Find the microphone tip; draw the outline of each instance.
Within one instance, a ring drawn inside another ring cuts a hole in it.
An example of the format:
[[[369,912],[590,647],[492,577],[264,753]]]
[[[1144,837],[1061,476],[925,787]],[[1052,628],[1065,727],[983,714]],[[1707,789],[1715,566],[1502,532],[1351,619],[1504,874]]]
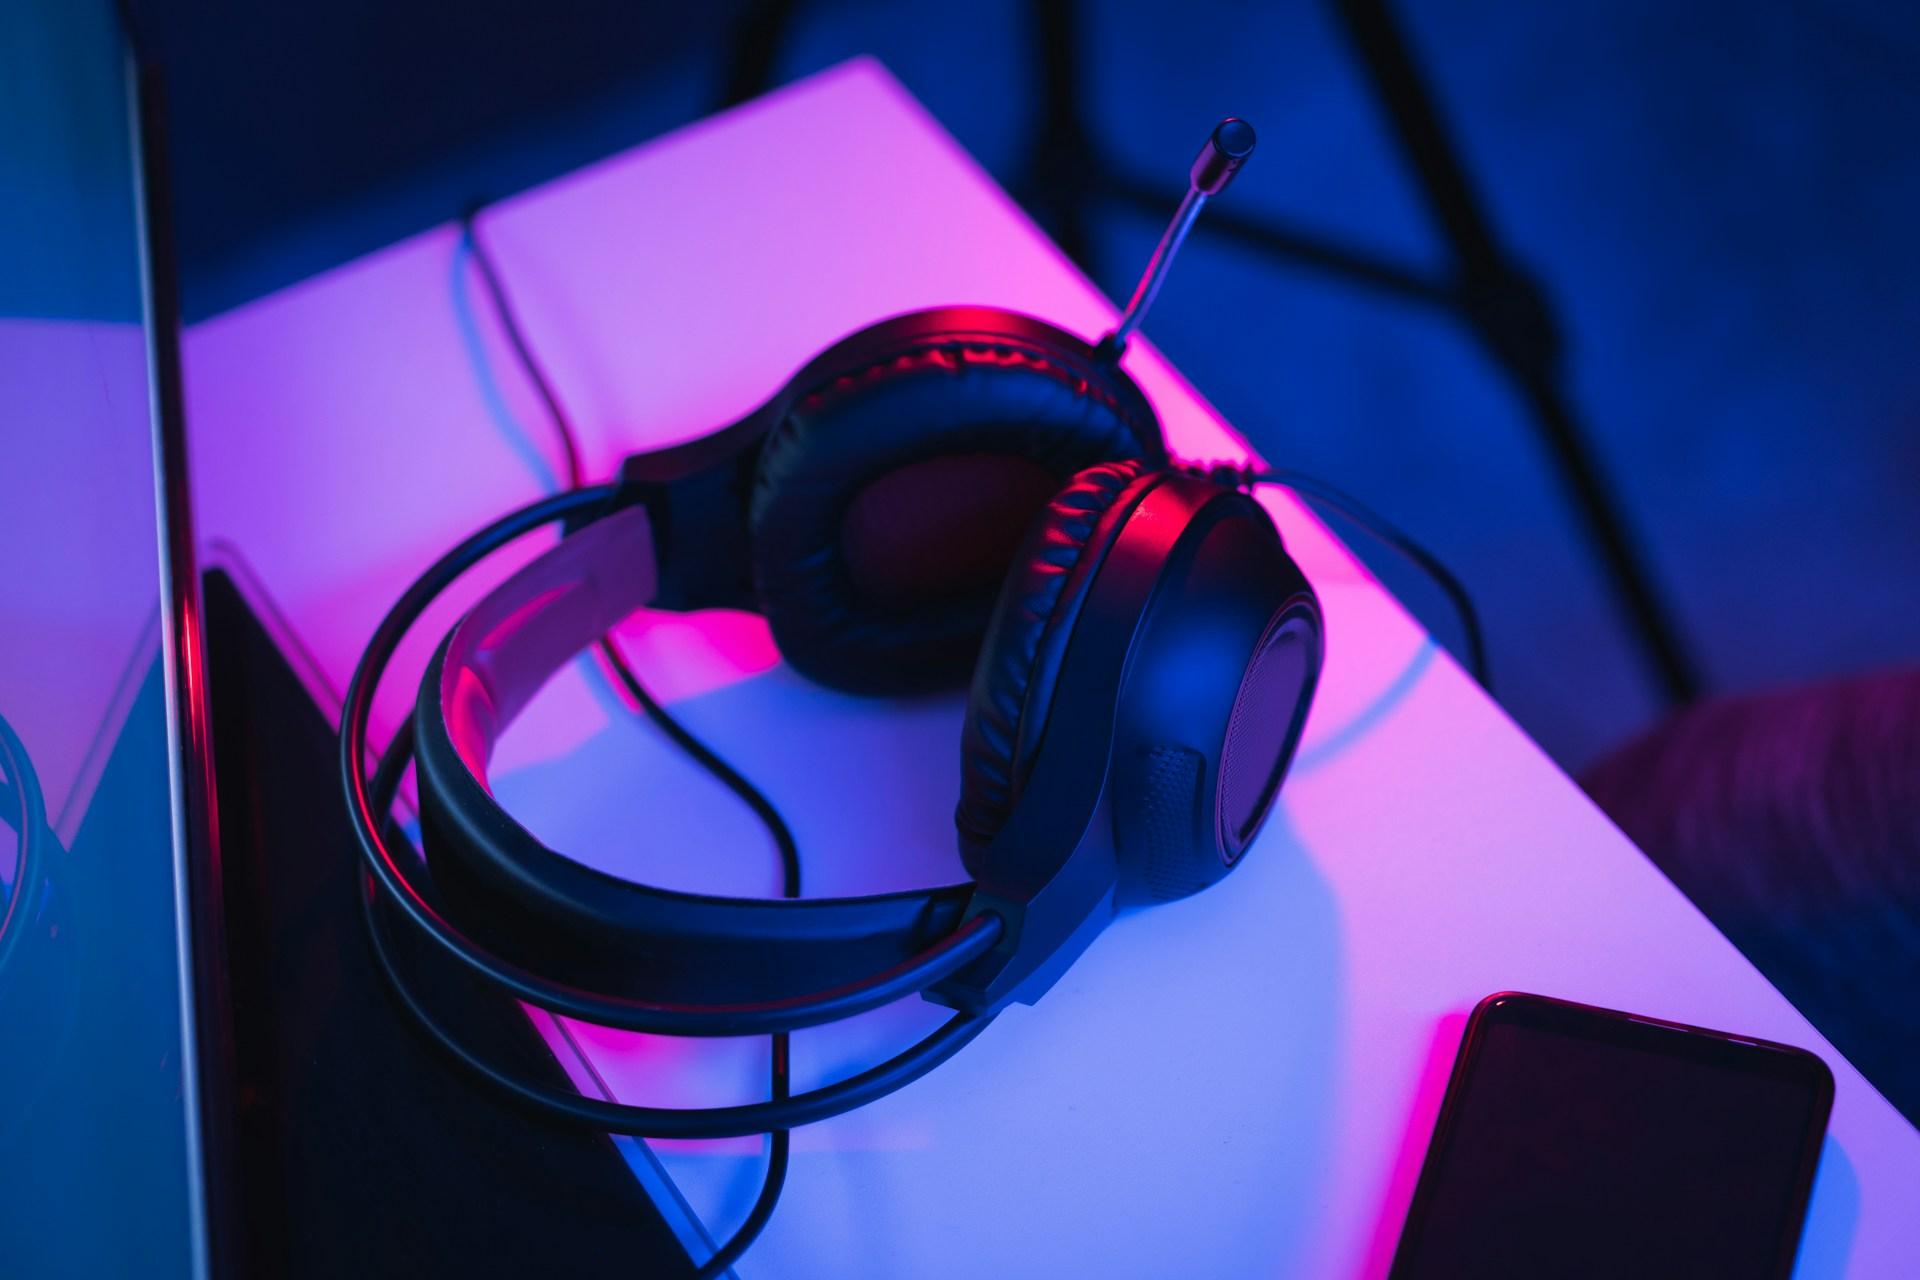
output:
[[[1222,120],[1215,128],[1211,138],[1212,144],[1228,157],[1244,162],[1254,148],[1256,139],[1253,127],[1245,120],[1230,116]]]
[[[1256,139],[1253,127],[1246,121],[1236,117],[1227,117],[1216,126],[1195,162],[1191,174],[1192,188],[1206,196],[1218,195],[1226,187],[1253,151]]]

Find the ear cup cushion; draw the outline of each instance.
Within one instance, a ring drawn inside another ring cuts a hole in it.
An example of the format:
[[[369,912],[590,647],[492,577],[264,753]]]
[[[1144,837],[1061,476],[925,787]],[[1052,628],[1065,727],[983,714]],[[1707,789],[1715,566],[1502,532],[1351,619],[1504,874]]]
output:
[[[962,778],[956,821],[963,860],[972,871],[974,859],[1006,823],[1040,743],[1060,666],[1089,583],[1129,510],[1156,480],[1155,468],[1140,461],[1100,464],[1081,472],[1055,496],[1036,523],[1002,590],[977,662],[962,739]]]
[[[970,337],[913,342],[800,394],[769,431],[747,509],[755,593],[784,658],[803,675],[833,687],[862,692],[907,692],[960,682],[969,668],[993,605],[995,575],[976,589],[904,599],[863,589],[849,563],[848,536],[872,539],[888,532],[871,521],[847,521],[857,498],[880,478],[931,459],[977,459],[984,455],[1023,460],[1045,472],[1026,500],[1001,514],[1007,546],[1014,545],[1043,495],[1083,468],[1101,461],[1166,456],[1159,428],[1144,400],[1085,357],[1030,340]]]

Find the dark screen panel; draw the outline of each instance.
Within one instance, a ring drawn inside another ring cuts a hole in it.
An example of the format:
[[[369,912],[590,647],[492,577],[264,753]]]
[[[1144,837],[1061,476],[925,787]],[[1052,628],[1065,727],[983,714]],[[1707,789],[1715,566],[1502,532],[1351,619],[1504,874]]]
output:
[[[1800,1219],[1804,1162],[1825,1110],[1817,1084],[1790,1055],[1671,1030],[1656,1030],[1594,1013],[1588,1034],[1489,1016],[1451,1095],[1395,1270],[1396,1276],[1764,1276],[1776,1273],[1794,1246]]]
[[[17,797],[24,782],[39,801],[32,816],[0,796],[0,1275],[186,1277],[203,1271],[195,1062],[180,924],[184,911],[166,646],[170,626],[156,490],[154,380],[142,276],[142,227],[128,49],[110,0],[12,0],[0,6],[0,718],[13,742],[4,790]]]

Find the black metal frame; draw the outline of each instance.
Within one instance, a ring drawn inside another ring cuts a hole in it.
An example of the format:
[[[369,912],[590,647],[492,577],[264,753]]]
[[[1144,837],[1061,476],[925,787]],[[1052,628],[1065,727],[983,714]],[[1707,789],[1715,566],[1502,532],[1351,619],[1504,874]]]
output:
[[[164,75],[135,3],[125,0],[117,8],[127,38],[133,95],[150,381],[152,385],[166,630],[163,640],[170,668],[179,827],[188,917],[189,990],[182,995],[192,1000],[197,1134],[201,1216],[196,1230],[204,1241],[206,1274],[216,1277],[238,1274],[233,1244],[237,1226],[233,1190],[235,1137],[233,1043],[225,941],[225,916],[217,831],[209,706],[204,665],[203,614],[186,440],[178,266],[175,250]]]

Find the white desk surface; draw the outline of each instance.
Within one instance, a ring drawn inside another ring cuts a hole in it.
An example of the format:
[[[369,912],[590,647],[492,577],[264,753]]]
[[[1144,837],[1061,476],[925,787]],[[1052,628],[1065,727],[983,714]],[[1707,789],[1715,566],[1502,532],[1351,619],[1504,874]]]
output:
[[[1119,920],[1036,1008],[1015,1007],[950,1064],[873,1107],[799,1132],[783,1203],[739,1270],[749,1276],[1379,1275],[1388,1263],[1466,1011],[1489,991],[1519,988],[1808,1046],[1832,1066],[1839,1087],[1801,1258],[1801,1276],[1914,1274],[1920,1266],[1920,1137],[1654,869],[1316,522],[1278,496],[1269,502],[1329,612],[1330,660],[1300,759],[1268,828],[1235,875],[1211,892]],[[538,349],[582,430],[590,472],[607,476],[626,452],[704,433],[754,406],[814,351],[876,318],[936,303],[1004,304],[1096,336],[1113,310],[880,66],[856,61],[506,202],[482,222]],[[342,684],[377,619],[411,577],[453,540],[551,484],[551,436],[448,225],[193,328],[186,345],[197,502],[209,551],[272,608],[316,691]],[[856,892],[957,878],[950,815],[957,784],[958,696],[867,702],[812,688],[781,666],[757,617],[636,617],[621,633],[644,673],[793,817],[813,894]],[[583,662],[558,676],[504,742],[493,776],[506,803],[543,838],[594,863],[682,887],[774,893],[776,862],[749,815],[624,711]],[[764,1090],[764,1041],[689,1043],[544,1027],[580,1087],[669,1104],[754,1098]],[[762,1142],[627,1144],[630,1162],[688,1234],[729,1234],[760,1183]],[[913,1000],[795,1038],[799,1088],[869,1062],[941,1015]],[[1238,456],[1245,446],[1147,343],[1127,357],[1184,456]],[[402,656],[410,680],[457,601]],[[411,696],[397,679],[380,702],[383,733]],[[1190,156],[1166,156],[1170,204]]]

